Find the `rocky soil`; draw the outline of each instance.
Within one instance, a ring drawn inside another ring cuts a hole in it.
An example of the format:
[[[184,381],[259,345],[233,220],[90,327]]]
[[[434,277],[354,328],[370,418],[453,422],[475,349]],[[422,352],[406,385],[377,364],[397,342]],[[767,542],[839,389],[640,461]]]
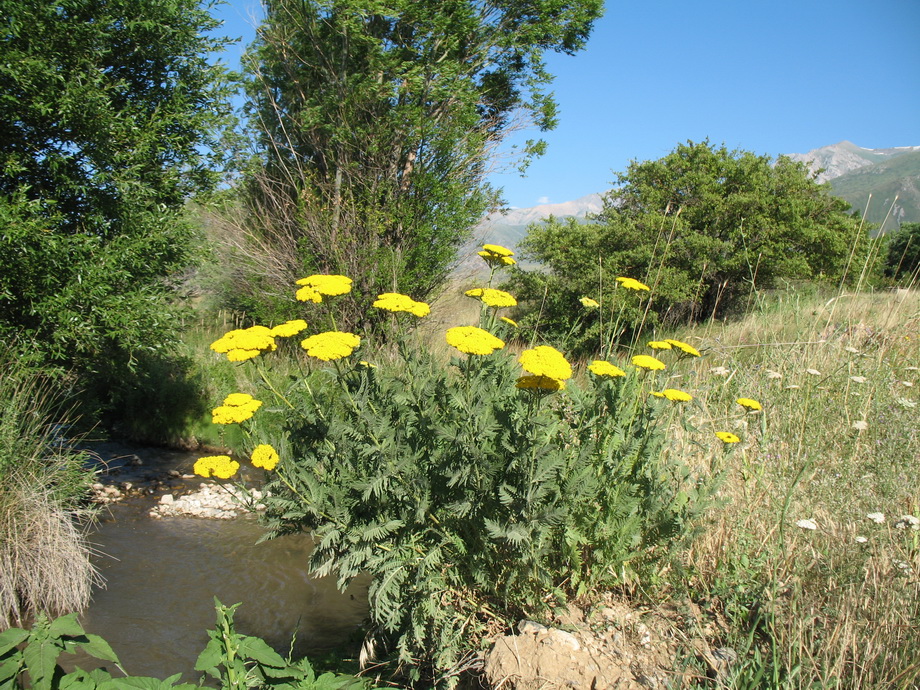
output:
[[[498,638],[486,656],[485,671],[489,687],[499,690],[546,690],[567,689],[602,690],[688,687],[724,674],[737,657],[729,648],[711,649],[703,638],[691,639],[684,631],[694,628],[698,612],[687,611],[680,614],[673,610],[638,610],[608,594],[606,599],[587,611],[572,607],[549,627],[530,621],[519,621],[516,633]],[[682,655],[696,658],[695,668],[706,669],[696,674],[675,669],[675,660]]]

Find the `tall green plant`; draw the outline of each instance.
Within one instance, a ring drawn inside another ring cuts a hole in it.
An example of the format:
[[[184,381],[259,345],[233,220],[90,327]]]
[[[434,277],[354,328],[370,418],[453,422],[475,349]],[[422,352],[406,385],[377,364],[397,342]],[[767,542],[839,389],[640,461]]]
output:
[[[475,290],[484,302],[481,326],[449,329],[445,339],[461,353],[447,362],[410,335],[403,335],[391,356],[365,354],[371,361],[354,362],[359,336],[336,331],[312,335],[301,342],[311,360],[330,364],[310,367],[312,376],[270,388],[287,421],[285,436],[253,450],[252,464],[272,470],[264,502],[269,536],[311,530],[317,542],[309,565],[319,575],[335,575],[342,588],[361,573],[371,573],[369,604],[374,633],[398,658],[411,681],[451,687],[462,670],[474,664],[487,631],[505,628],[523,615],[539,616],[555,603],[642,575],[654,545],[659,555],[688,535],[690,519],[706,504],[707,486],[695,484],[682,461],[662,455],[665,421],[649,396],[653,373],[634,368],[629,375],[608,362],[594,364],[587,385],[571,383],[572,368],[559,351],[545,345],[523,352],[518,360],[526,375],[492,332],[513,327],[497,315],[498,305],[513,303],[511,296],[496,290]],[[256,358],[274,348],[267,328],[229,333],[211,347],[233,358]],[[246,423],[262,404],[247,395],[230,395],[214,413],[217,423]],[[402,295],[382,295],[376,305],[406,318],[425,317],[429,307]],[[201,459],[195,471],[227,478],[239,467],[228,456]],[[307,280],[315,285],[341,283],[341,276],[314,276]]]

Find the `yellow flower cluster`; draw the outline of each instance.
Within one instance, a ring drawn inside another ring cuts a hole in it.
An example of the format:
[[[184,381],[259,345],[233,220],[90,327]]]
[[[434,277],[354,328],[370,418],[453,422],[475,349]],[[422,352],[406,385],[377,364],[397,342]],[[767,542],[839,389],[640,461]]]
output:
[[[664,370],[666,367],[664,363],[654,357],[647,355],[636,355],[631,358],[632,364],[638,367],[650,370]]]
[[[234,476],[239,469],[240,466],[238,462],[234,461],[227,455],[218,455],[214,456],[201,457],[194,463],[193,470],[195,474],[207,478],[212,476],[223,479],[228,479]]]
[[[292,337],[307,328],[307,322],[301,319],[287,321],[287,322],[280,324],[271,329],[271,334],[276,337]]]
[[[416,301],[406,295],[398,293],[384,293],[377,296],[377,300],[373,302],[373,307],[395,312],[405,312],[410,313],[418,317],[424,317],[430,314],[430,307],[427,303]]]
[[[650,288],[646,285],[635,279],[627,277],[617,277],[616,280],[622,287],[633,290],[640,291],[650,291]]]
[[[552,378],[561,381],[571,378],[572,374],[571,366],[561,352],[550,346],[539,346],[522,352],[518,360],[524,370],[534,375]]]
[[[762,410],[761,404],[757,401],[753,399],[747,398],[738,398],[736,401],[738,404],[749,409],[753,411],[757,411]]]
[[[246,329],[239,329],[231,330],[210,345],[210,349],[219,353],[226,354],[229,361],[245,361],[256,357],[265,352],[275,351],[276,346],[272,330],[262,326],[253,326]]]
[[[502,246],[493,244],[484,244],[482,250],[477,253],[491,266],[508,266],[513,265],[517,262],[512,258],[514,252]]]
[[[280,460],[279,454],[270,444],[261,444],[256,446],[251,455],[251,462],[253,466],[262,468],[269,471],[273,470]]]
[[[675,347],[679,349],[685,353],[695,357],[701,357],[700,353],[697,349],[690,345],[681,341],[674,339],[667,339],[663,342],[666,342]]]
[[[504,322],[510,325],[515,328],[518,328],[518,323],[513,320],[507,317],[500,317],[500,321]]]
[[[600,306],[598,302],[590,297],[584,296],[578,299],[583,307],[590,309],[598,308]]]
[[[665,349],[669,350],[672,349],[672,345],[669,341],[665,340],[663,341],[649,341],[648,346],[653,349]]]
[[[475,288],[465,292],[466,296],[478,298],[485,304],[490,307],[499,308],[516,306],[518,301],[510,294],[504,291],[492,288]]]
[[[606,376],[611,378],[624,376],[626,375],[623,370],[607,361],[603,360],[594,360],[588,367],[589,371],[598,376]]]
[[[234,393],[227,396],[223,401],[222,405],[212,410],[212,423],[217,424],[229,424],[240,423],[251,418],[256,410],[262,405],[261,401],[254,399],[251,395],[242,393]]]
[[[516,387],[520,389],[542,390],[549,391],[558,391],[566,389],[564,381],[545,376],[530,375],[517,378]]]
[[[481,328],[470,326],[461,326],[448,329],[446,333],[446,342],[461,352],[468,354],[487,355],[496,350],[503,349],[505,342]]]
[[[720,440],[727,444],[736,443],[740,442],[740,438],[736,435],[730,432],[722,431],[718,431],[714,433]]]
[[[680,402],[687,402],[692,400],[692,395],[677,389],[667,388],[660,392],[652,391],[651,393],[653,396],[665,398],[671,401]]]
[[[337,360],[349,356],[360,344],[361,340],[359,336],[351,333],[335,331],[328,331],[311,336],[302,341],[301,345],[309,356],[325,361]]]

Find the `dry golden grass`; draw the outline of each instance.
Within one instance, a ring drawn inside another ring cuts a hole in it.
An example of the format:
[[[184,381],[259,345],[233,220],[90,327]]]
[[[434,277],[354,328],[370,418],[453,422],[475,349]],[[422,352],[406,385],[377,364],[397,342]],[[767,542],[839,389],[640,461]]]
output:
[[[920,516],[920,327],[920,293],[849,294],[834,300],[804,300],[788,294],[736,323],[704,324],[672,335],[696,346],[704,355],[671,372],[671,384],[697,395],[696,408],[686,410],[693,429],[673,426],[671,453],[692,454],[702,465],[724,473],[721,505],[684,559],[692,590],[712,598],[733,623],[718,643],[736,647],[742,656],[728,687],[851,688],[915,687],[920,678],[920,532],[896,524],[902,515]],[[734,430],[743,442],[722,449],[701,431]],[[733,401],[742,396],[761,401],[763,412],[747,413]],[[818,529],[802,529],[799,520],[812,520]],[[886,520],[877,524],[866,515],[881,512]]]

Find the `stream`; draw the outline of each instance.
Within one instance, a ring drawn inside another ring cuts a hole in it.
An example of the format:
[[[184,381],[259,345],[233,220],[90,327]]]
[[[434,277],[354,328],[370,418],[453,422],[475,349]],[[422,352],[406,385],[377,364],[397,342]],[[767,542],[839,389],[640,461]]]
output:
[[[109,470],[102,480],[148,487],[149,496],[131,496],[103,508],[90,540],[95,553],[93,560],[106,584],[94,589],[92,603],[80,618],[86,630],[104,637],[112,646],[128,674],[163,678],[181,671],[184,681],[197,681],[202,674],[194,671],[195,660],[208,641],[207,630],[215,627],[214,596],[227,606],[241,602],[234,619],[238,633],[260,636],[285,657],[293,644],[294,658],[324,653],[353,639],[365,618],[367,582],[356,582],[344,593],[338,592],[333,578],[311,579],[306,566],[313,543],[308,535],[291,535],[256,545],[263,530],[254,517],[241,517],[225,521],[188,517],[151,518],[148,513],[165,491],[177,494],[194,489],[202,480],[187,477],[195,460],[203,454],[104,444],[97,451]],[[169,470],[186,476],[168,486],[156,484]]]

